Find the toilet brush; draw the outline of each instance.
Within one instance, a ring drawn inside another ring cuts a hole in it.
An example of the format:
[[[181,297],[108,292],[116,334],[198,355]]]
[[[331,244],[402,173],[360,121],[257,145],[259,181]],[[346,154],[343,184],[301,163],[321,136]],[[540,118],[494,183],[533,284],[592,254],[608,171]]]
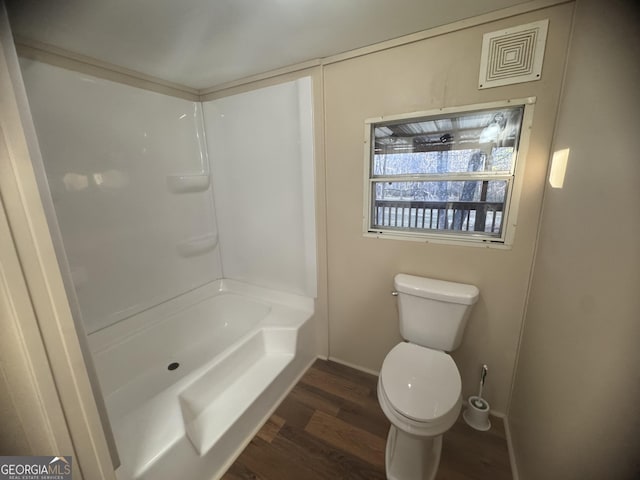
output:
[[[477,396],[478,400],[484,401],[482,398],[483,389],[486,377],[488,371],[488,367],[485,363],[482,367],[481,371],[481,375],[479,388],[479,392]]]
[[[489,412],[489,405],[487,401],[482,398],[483,389],[488,369],[486,364],[482,366],[480,379],[479,392],[477,396],[471,396],[468,401],[469,406],[462,415],[466,423],[475,429],[483,431],[489,430],[491,426],[488,416]]]

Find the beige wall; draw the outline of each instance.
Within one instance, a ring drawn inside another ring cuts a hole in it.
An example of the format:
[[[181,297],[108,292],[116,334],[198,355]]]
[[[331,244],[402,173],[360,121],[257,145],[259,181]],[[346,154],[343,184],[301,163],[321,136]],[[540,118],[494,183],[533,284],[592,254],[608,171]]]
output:
[[[506,412],[529,279],[548,156],[559,94],[573,4],[558,6],[458,31],[325,66],[325,120],[327,179],[327,211],[330,357],[339,361],[377,371],[387,353],[399,340],[395,300],[391,295],[393,276],[399,272],[476,284],[482,295],[470,318],[463,343],[454,356],[462,375],[464,396],[476,393],[480,364],[487,363],[490,369],[486,395],[496,412]],[[537,97],[515,243],[511,250],[504,250],[366,238],[362,234],[363,196],[363,135],[365,118],[529,96]],[[546,18],[551,20],[541,81],[483,90],[477,88],[482,34]]]
[[[630,2],[618,1],[578,0],[566,80],[554,148],[571,148],[564,188],[546,191],[540,238],[510,414],[514,449],[521,480],[545,480],[638,479],[640,474],[640,277],[640,161],[640,89],[640,29],[640,17]]]

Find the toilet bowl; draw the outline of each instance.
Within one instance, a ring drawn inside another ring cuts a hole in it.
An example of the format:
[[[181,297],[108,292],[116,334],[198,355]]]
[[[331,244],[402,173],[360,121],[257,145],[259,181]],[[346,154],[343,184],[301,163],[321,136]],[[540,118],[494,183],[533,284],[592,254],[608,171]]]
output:
[[[434,478],[438,469],[442,439],[442,435],[455,423],[460,412],[462,402],[460,374],[452,358],[447,353],[404,342],[395,346],[385,358],[379,378],[377,389],[379,402],[383,411],[391,424],[386,446],[385,461],[387,478],[391,480],[430,480]]]
[[[402,274],[397,274],[394,279],[394,295],[398,301],[400,335],[407,341],[395,346],[386,356],[379,377],[377,390],[380,406],[391,423],[386,445],[385,464],[387,478],[391,480],[433,480],[437,472],[441,452],[442,436],[456,421],[461,409],[461,378],[455,362],[447,352],[453,351],[460,345],[469,314],[479,295],[479,290],[476,286]]]

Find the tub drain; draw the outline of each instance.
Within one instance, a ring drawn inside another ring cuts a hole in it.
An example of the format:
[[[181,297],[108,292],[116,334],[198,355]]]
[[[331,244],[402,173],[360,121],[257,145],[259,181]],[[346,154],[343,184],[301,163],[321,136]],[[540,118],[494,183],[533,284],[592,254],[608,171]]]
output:
[[[167,370],[173,371],[171,370],[175,370],[181,365],[177,362],[173,362],[169,364],[167,368],[169,369]]]

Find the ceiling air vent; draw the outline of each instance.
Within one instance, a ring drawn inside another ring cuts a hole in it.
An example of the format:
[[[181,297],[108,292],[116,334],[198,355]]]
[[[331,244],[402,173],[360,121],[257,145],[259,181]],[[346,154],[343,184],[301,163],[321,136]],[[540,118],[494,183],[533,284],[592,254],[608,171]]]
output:
[[[540,79],[542,68],[544,52],[548,26],[548,19],[507,29],[484,34],[483,41],[479,82],[479,88],[481,89],[531,81]]]

